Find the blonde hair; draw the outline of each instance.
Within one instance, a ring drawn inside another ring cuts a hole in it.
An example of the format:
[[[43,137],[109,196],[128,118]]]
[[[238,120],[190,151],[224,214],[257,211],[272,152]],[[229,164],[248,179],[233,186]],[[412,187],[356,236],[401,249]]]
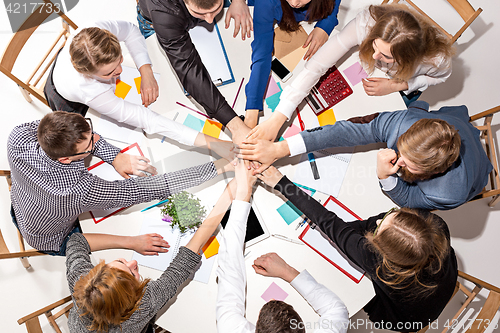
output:
[[[101,66],[109,64],[119,59],[122,54],[119,42],[116,36],[107,30],[96,27],[84,28],[74,37],[70,46],[70,51],[71,61],[74,67],[79,73],[87,75],[95,74]]]
[[[375,235],[371,232],[365,235],[369,245],[382,257],[376,269],[376,275],[385,284],[395,289],[403,289],[414,297],[425,297],[431,294],[437,286],[437,282],[425,283],[421,281],[422,275],[436,275],[441,269],[444,261],[450,250],[449,240],[444,231],[439,225],[440,217],[427,211],[407,208],[402,208],[395,216],[390,226]]]
[[[453,56],[454,52],[451,41],[434,26],[431,22],[421,15],[410,10],[407,6],[398,4],[373,6],[372,4],[369,8],[371,17],[375,20],[375,24],[361,44],[359,50],[359,58],[366,64],[369,71],[373,72],[376,62],[373,58],[374,51],[373,46],[373,40],[378,39],[391,44],[391,53],[395,62],[398,66],[396,72],[392,78],[397,80],[406,81],[412,77],[415,72],[417,66],[421,63],[431,63],[433,58],[440,55],[445,58],[449,58]]]
[[[426,173],[438,174],[447,170],[458,158],[460,153],[461,143],[460,135],[456,129],[445,121],[440,119],[421,119],[416,122],[404,133],[398,138],[397,147],[400,153],[406,157],[423,171]]]
[[[87,275],[83,276],[75,283],[73,297],[80,311],[80,316],[89,316],[93,323],[87,328],[91,331],[105,332],[109,330],[109,325],[119,325],[128,319],[138,309],[147,284],[151,280],[147,279],[140,283],[131,273],[106,265],[102,259],[99,264],[89,271]]]

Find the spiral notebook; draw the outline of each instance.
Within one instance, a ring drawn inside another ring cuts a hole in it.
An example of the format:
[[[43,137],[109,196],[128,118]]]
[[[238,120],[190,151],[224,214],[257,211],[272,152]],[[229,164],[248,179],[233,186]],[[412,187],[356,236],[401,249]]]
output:
[[[364,275],[364,271],[349,259],[347,257],[319,228],[313,229],[308,225],[299,237],[302,241],[325,259],[345,274],[355,282],[358,284]],[[326,201],[324,205],[328,210],[333,212],[347,223],[362,219],[336,199],[331,196]]]
[[[300,162],[297,166],[293,180],[295,183],[300,184],[332,196],[337,197],[346,174],[354,148],[355,147],[338,147],[320,150],[313,152],[320,178],[316,180],[313,175],[307,154],[303,154]]]

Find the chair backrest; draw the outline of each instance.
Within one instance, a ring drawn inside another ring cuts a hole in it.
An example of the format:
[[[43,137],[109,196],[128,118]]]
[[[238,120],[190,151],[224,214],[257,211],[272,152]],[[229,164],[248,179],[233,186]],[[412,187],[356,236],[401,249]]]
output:
[[[490,175],[489,189],[485,189],[478,195],[474,198],[472,200],[488,197],[492,198],[488,205],[492,208],[500,199],[500,187],[499,164],[498,158],[496,152],[496,148],[494,144],[496,135],[496,132],[492,130],[492,122],[494,114],[500,111],[500,106],[495,107],[470,117],[470,121],[474,121],[483,119],[483,125],[474,126],[481,131],[481,137],[484,141],[484,147],[492,165],[493,165],[493,169]]]
[[[0,71],[2,72],[19,85],[24,96],[30,103],[32,101],[29,95],[32,95],[47,105],[48,105],[43,93],[43,87],[40,88],[36,85],[43,83],[42,79],[53,62],[59,49],[63,47],[70,33],[70,28],[77,29],[77,25],[72,21],[61,11],[56,13],[61,17],[63,27],[56,39],[50,47],[27,80],[22,80],[13,74],[12,70],[21,51],[36,30],[53,12],[43,9],[48,7],[41,7],[50,4],[51,8],[56,8],[50,0],[43,0],[39,5],[14,34],[0,59]]]
[[[54,330],[58,333],[62,333],[61,326],[57,323],[57,319],[63,315],[69,316],[69,311],[73,305],[71,295],[64,298],[47,306],[24,317],[18,320],[19,325],[25,324],[28,333],[43,333],[42,327],[40,321],[40,316],[45,315],[48,321]],[[57,309],[61,309],[55,314],[51,313]]]
[[[20,248],[20,252],[10,252],[5,241],[0,229],[0,259],[20,258],[21,261],[24,267],[28,269],[31,266],[27,258],[28,257],[34,256],[47,255],[46,254],[33,249],[26,250],[24,240],[18,229],[17,232],[17,236]],[[6,170],[0,170],[0,176],[5,176],[10,190],[11,184],[10,171]],[[10,219],[10,216],[5,218]]]
[[[405,3],[412,7],[422,15],[426,17],[442,32],[454,43],[470,25],[479,15],[482,11],[481,7],[474,11],[474,9],[467,0],[447,0],[448,2],[456,11],[461,17],[463,19],[464,23],[460,29],[456,33],[452,34],[447,31],[440,25],[436,22],[412,1],[410,0],[404,0]],[[387,4],[391,0],[383,0],[382,4]],[[399,0],[393,0],[392,3],[399,3]]]

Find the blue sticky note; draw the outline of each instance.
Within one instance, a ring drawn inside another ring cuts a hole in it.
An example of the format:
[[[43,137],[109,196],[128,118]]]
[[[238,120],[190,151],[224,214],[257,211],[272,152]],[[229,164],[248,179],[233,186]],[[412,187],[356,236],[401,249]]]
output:
[[[280,206],[277,210],[278,212],[287,224],[289,225],[298,218],[303,215],[301,211],[297,208],[290,202],[289,201]]]
[[[205,122],[205,120],[202,120],[190,114],[188,114],[183,124],[199,132],[203,129]]]

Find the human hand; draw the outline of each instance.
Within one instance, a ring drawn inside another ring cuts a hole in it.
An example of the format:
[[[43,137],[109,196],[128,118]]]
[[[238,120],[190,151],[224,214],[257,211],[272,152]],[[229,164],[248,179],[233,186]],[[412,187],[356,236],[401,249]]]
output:
[[[167,241],[165,241],[161,235],[155,233],[146,234],[131,237],[131,246],[130,248],[139,253],[143,255],[158,255],[158,253],[163,253],[168,252],[168,249],[170,246]]]
[[[261,256],[255,260],[252,266],[256,273],[265,276],[274,277],[278,277],[288,282],[290,282],[300,273],[285,262],[280,256],[275,253],[268,253]]]
[[[209,149],[221,157],[225,159],[229,162],[233,161],[236,158],[235,147],[232,141],[226,141],[210,137],[211,136],[206,136],[207,146],[208,150]]]
[[[273,188],[276,186],[276,185],[283,177],[282,173],[279,171],[273,166],[269,166],[268,168],[261,173],[256,176],[267,185]]]
[[[233,0],[227,11],[225,21],[225,29],[229,28],[231,18],[235,19],[234,20],[235,26],[233,36],[234,39],[238,34],[241,26],[241,36],[244,41],[246,37],[251,38],[251,31],[253,31],[253,21],[248,7],[244,0]]]
[[[278,159],[289,155],[289,149],[286,141],[276,142],[275,143],[265,140],[250,140],[246,139],[237,149],[237,157],[247,160],[260,162],[261,164],[258,168],[254,169],[254,174],[261,173]]]
[[[308,60],[318,51],[320,47],[328,41],[329,36],[322,28],[316,27],[315,27],[304,43],[303,48],[305,48],[309,46],[309,48],[304,56],[303,60]]]
[[[379,179],[385,179],[394,174],[399,170],[399,166],[397,164],[397,153],[392,149],[386,148],[378,151],[377,156],[377,175]]]
[[[280,129],[287,119],[287,117],[279,112],[274,112],[271,117],[255,127],[248,133],[247,139],[253,140],[260,139],[271,141],[275,141],[275,140]]]
[[[237,163],[235,167],[235,177],[237,184],[235,199],[249,202],[253,191],[253,186],[258,178],[253,175],[252,170],[249,170],[242,159],[238,159]]]
[[[407,82],[403,81],[398,81],[390,79],[385,78],[371,77],[372,78],[363,79],[362,81],[364,89],[367,95],[374,96],[381,96],[389,94],[397,91],[409,89],[408,88]]]
[[[232,143],[233,141],[234,145],[239,146],[247,136],[251,129],[238,117],[234,117],[227,125],[227,129],[228,127],[231,132],[232,138]]]
[[[150,64],[146,64],[141,66],[139,70],[141,74],[141,89],[140,87],[142,103],[146,108],[151,104],[156,101],[156,100],[159,95],[159,88]]]
[[[157,171],[155,167],[149,164],[150,160],[145,157],[126,154],[118,153],[114,160],[113,160],[112,164],[116,171],[123,177],[127,179],[132,178],[128,175],[147,176],[146,172],[152,175],[156,175]]]

